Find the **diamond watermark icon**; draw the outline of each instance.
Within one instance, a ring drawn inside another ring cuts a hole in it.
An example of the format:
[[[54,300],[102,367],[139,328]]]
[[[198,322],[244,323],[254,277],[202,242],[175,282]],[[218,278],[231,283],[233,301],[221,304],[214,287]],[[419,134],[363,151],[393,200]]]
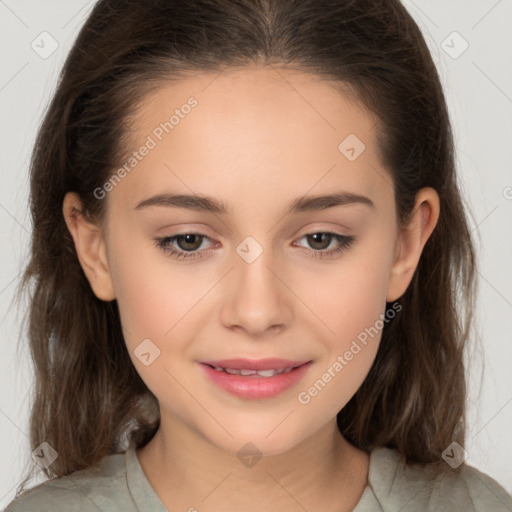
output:
[[[237,456],[239,459],[246,467],[251,468],[262,458],[262,454],[256,446],[252,443],[248,442],[237,452]]]
[[[149,339],[145,339],[135,348],[134,352],[135,356],[146,366],[151,365],[160,355],[160,349]]]
[[[459,32],[455,31],[450,34],[442,41],[441,46],[444,51],[453,59],[457,59],[469,48],[469,44]]]
[[[42,59],[46,59],[50,57],[57,49],[59,45],[53,36],[47,32],[43,30],[31,43],[31,47]]]
[[[339,144],[338,149],[349,161],[353,162],[365,151],[366,147],[364,143],[354,134],[350,134]]]
[[[263,251],[263,247],[252,237],[248,236],[237,246],[236,251],[239,255],[245,261],[249,264],[253,262],[261,255]]]
[[[44,468],[48,468],[58,457],[58,455],[54,448],[47,442],[42,442],[37,448],[32,451],[32,458],[40,467]]]
[[[458,443],[454,441],[442,452],[442,458],[454,469],[460,466],[466,459],[468,454],[464,448]]]

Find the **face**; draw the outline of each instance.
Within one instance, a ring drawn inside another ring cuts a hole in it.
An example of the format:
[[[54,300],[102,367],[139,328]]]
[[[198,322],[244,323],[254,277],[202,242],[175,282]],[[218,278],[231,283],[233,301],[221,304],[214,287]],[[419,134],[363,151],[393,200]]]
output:
[[[128,350],[135,367],[160,404],[162,420],[180,424],[220,448],[234,453],[249,441],[265,454],[279,454],[312,436],[340,411],[364,381],[378,349],[386,300],[390,300],[389,283],[399,232],[390,175],[381,165],[377,151],[375,118],[363,107],[312,75],[257,68],[212,75],[198,74],[162,87],[144,99],[132,121],[127,161],[119,180],[103,187],[107,210],[103,233],[111,283],[117,300]],[[280,374],[233,375],[233,370],[281,369],[295,367]],[[230,372],[214,370],[205,361],[233,367]],[[337,199],[312,202],[311,198],[338,194]],[[170,195],[191,195],[192,199],[178,201]],[[212,203],[196,201],[207,196]]]

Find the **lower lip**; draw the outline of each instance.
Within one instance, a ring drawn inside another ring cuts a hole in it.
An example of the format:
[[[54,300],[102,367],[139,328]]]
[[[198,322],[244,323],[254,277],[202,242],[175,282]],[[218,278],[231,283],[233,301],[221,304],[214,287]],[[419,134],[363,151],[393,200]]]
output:
[[[247,399],[251,399],[255,400],[271,398],[278,395],[298,383],[305,375],[309,369],[311,361],[293,369],[289,373],[284,373],[271,377],[261,377],[234,375],[225,372],[216,370],[206,364],[200,363],[201,366],[213,383],[233,395]]]

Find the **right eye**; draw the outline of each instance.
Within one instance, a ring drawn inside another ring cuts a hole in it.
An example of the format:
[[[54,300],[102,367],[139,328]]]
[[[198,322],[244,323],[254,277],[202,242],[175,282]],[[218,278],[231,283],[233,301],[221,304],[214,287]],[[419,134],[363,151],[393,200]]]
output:
[[[205,239],[211,240],[208,236],[198,233],[185,233],[176,235],[168,237],[156,238],[155,241],[156,245],[165,253],[177,259],[195,258],[202,257],[205,250],[197,252]],[[178,246],[176,249],[175,242]]]

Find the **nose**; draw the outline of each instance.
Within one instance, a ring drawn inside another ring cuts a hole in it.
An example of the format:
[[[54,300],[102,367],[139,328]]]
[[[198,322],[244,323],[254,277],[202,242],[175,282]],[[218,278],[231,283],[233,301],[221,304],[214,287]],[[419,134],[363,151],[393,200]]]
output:
[[[256,338],[263,337],[268,333],[283,329],[290,325],[293,317],[293,310],[291,300],[293,295],[285,284],[286,278],[272,259],[271,251],[264,250],[254,261],[249,262],[236,255],[234,267],[228,278],[230,285],[226,290],[226,298],[221,309],[221,321],[226,328],[245,332],[248,336]]]

